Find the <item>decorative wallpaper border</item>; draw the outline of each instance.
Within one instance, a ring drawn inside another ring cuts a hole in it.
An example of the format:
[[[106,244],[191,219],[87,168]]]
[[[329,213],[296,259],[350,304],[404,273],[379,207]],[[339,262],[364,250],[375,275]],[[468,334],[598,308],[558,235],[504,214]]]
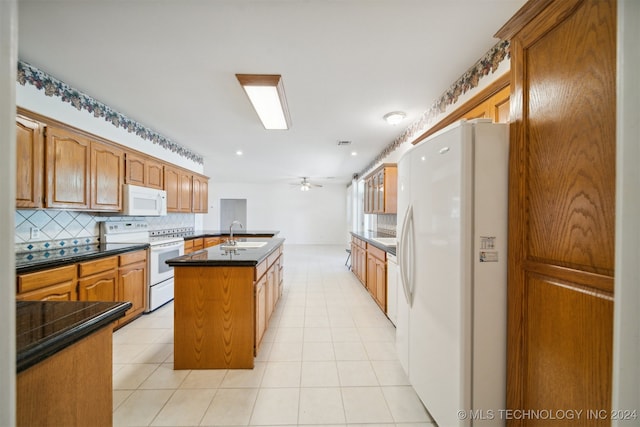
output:
[[[398,137],[390,144],[371,162],[357,175],[362,176],[368,171],[394,151],[401,145],[406,142],[414,139],[418,132],[427,130],[429,124],[433,122],[438,115],[444,113],[447,107],[456,103],[460,96],[472,89],[476,88],[482,78],[494,72],[505,58],[510,58],[510,44],[508,40],[504,40],[499,42],[492,48],[475,64],[466,72],[439,98],[430,107],[418,120],[413,123]]]
[[[84,110],[92,114],[97,118],[102,118],[107,122],[118,128],[122,128],[139,137],[190,160],[202,165],[204,161],[202,156],[172,141],[122,114],[115,111],[106,105],[75,89],[35,67],[19,59],[17,66],[17,81],[23,86],[29,84],[44,92],[46,96],[57,96],[64,102],[69,103],[79,110]]]

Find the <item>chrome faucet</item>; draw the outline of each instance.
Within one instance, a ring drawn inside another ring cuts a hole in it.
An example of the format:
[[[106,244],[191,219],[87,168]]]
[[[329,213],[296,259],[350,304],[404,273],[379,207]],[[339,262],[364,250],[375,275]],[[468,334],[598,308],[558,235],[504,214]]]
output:
[[[229,236],[228,244],[234,246],[232,245],[236,245],[236,241],[233,238],[233,226],[235,225],[239,225],[240,228],[243,228],[243,224],[236,220],[234,220],[230,225],[229,230],[230,238]]]

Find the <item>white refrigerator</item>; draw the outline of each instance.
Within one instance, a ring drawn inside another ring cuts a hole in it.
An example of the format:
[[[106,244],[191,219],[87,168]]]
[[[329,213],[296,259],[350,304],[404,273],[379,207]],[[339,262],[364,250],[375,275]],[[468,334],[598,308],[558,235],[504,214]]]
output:
[[[402,157],[398,165],[398,219],[399,233],[397,250],[402,289],[398,301],[396,340],[398,355],[413,387],[439,427],[504,425],[500,410],[504,410],[506,403],[506,293],[508,154],[508,126],[481,119],[454,123],[415,146]]]

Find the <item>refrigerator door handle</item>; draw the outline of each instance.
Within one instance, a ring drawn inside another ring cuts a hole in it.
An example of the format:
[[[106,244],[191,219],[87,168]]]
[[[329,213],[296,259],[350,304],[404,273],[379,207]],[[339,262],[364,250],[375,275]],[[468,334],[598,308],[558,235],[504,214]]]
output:
[[[411,278],[410,272],[412,269],[412,261],[413,254],[410,249],[413,245],[409,243],[413,238],[410,233],[413,221],[413,209],[412,205],[409,205],[403,221],[400,238],[400,250],[398,253],[398,258],[402,285],[406,301],[411,308],[412,304],[413,298],[412,291],[410,290]]]

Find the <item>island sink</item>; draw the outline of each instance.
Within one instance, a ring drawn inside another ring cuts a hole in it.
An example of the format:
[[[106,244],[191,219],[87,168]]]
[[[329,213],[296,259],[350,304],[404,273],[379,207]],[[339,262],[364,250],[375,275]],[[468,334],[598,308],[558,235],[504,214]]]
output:
[[[226,250],[231,249],[237,249],[244,248],[242,249],[256,248],[260,248],[266,245],[268,243],[264,241],[261,242],[259,241],[236,241],[236,244],[225,243],[220,245],[221,248]]]

